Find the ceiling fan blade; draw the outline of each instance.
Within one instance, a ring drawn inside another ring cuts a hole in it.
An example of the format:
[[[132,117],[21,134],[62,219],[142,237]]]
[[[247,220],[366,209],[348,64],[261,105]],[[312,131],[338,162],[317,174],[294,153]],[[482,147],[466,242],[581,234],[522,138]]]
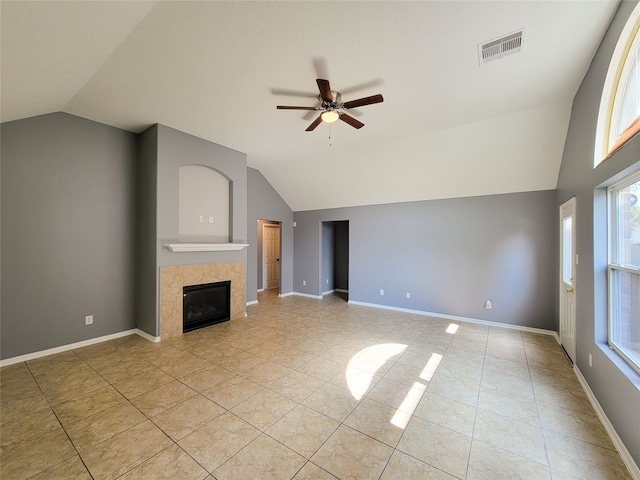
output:
[[[293,106],[277,106],[277,109],[294,110],[316,110],[316,107],[311,107]]]
[[[313,131],[322,121],[322,116],[320,115],[308,126],[305,131]]]
[[[328,102],[333,102],[333,97],[331,91],[330,85],[328,80],[322,79],[317,79],[316,81],[319,89],[322,100]]]
[[[343,103],[344,108],[351,108],[364,106],[372,104],[379,103],[383,102],[383,96],[380,94],[362,98]]]
[[[364,125],[365,124],[347,114],[343,113],[342,113],[339,118],[346,123],[357,129],[361,129]]]

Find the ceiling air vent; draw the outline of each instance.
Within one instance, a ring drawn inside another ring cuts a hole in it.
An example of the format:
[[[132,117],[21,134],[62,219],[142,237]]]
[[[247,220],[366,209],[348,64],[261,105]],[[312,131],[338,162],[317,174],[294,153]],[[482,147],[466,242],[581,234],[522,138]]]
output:
[[[479,63],[482,65],[492,61],[500,59],[506,56],[520,52],[522,50],[523,42],[523,36],[524,30],[520,30],[489,41],[482,44],[478,45]]]

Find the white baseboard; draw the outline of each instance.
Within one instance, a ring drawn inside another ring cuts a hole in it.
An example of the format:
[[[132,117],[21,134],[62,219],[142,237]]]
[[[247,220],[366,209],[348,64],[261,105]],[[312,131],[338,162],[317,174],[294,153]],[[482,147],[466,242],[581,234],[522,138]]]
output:
[[[1,360],[0,361],[0,367],[6,366],[39,358],[46,356],[84,347],[103,342],[135,334],[137,334],[144,338],[153,342],[157,342],[160,341],[160,337],[154,337],[138,329],[129,330],[74,343],[48,349]]]
[[[617,433],[615,429],[609,420],[583,375],[582,374],[576,364],[574,364],[573,370],[593,407],[598,417],[603,425],[616,449],[620,455],[631,476],[635,480],[640,480],[640,469],[633,459],[631,455]]]
[[[258,300],[254,300],[252,301],[246,302],[246,306],[258,304],[259,303]]]
[[[290,296],[294,295],[294,292],[287,292],[285,293],[280,293],[278,296],[281,298]]]
[[[322,296],[331,294],[335,292],[335,289],[333,289],[326,291],[322,292]]]
[[[258,293],[263,292],[264,292],[264,288],[259,288],[261,289],[257,289],[257,291]]]
[[[292,295],[299,296],[316,299],[321,299],[324,298],[320,295],[315,295],[298,292],[291,292],[286,295]]]
[[[496,322],[466,317],[416,310],[402,308],[356,301],[350,299],[347,303],[351,304],[365,306],[382,309],[402,312],[445,319],[455,321],[471,323],[489,326],[516,330],[553,336],[557,336],[555,331],[531,327],[507,324]]]
[[[337,288],[336,287],[335,292],[340,293],[347,293],[348,295],[349,291],[348,289],[343,289]]]

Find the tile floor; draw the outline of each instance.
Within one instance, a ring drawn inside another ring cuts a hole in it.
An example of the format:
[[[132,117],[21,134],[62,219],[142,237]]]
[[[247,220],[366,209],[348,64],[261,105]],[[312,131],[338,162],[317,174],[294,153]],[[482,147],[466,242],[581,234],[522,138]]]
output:
[[[156,344],[131,336],[2,368],[0,372],[1,386],[0,479],[35,479],[381,479],[631,479],[553,337],[350,305],[336,295],[320,300],[297,297],[280,298],[266,291],[259,296],[259,304],[248,307],[248,317],[203,329]]]

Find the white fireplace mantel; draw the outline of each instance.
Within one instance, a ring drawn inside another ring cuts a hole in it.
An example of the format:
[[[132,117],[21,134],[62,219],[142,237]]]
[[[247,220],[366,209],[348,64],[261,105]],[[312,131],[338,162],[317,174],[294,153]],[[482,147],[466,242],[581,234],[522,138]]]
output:
[[[249,244],[233,243],[188,243],[181,242],[177,243],[165,243],[164,246],[172,252],[176,253],[187,252],[201,252],[224,251],[234,251],[240,250],[249,246]]]

